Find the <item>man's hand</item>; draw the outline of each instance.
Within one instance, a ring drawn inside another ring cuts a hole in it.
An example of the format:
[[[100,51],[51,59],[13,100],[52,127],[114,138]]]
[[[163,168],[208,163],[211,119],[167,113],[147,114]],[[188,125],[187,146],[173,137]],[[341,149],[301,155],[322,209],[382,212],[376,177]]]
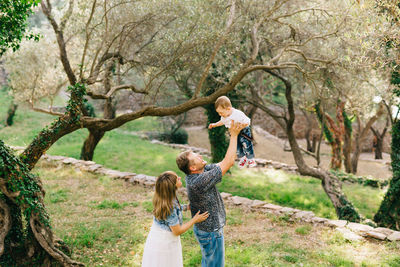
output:
[[[231,121],[231,125],[229,129],[230,137],[230,142],[225,156],[223,160],[219,163],[216,163],[220,166],[223,176],[229,169],[229,168],[233,166],[235,161],[236,156],[237,144],[237,137],[241,130],[247,126],[247,125],[248,124]]]
[[[249,125],[244,123],[234,122],[232,119],[231,124],[231,125],[229,129],[229,132],[231,136],[237,136],[240,132],[243,129],[247,126]]]

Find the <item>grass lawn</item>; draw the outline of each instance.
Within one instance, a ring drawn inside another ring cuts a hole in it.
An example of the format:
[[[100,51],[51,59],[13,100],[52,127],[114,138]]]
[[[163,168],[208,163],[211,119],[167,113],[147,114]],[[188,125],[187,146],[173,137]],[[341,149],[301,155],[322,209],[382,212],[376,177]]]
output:
[[[240,170],[234,167],[231,173],[224,176],[223,180],[219,187],[220,191],[228,192],[237,195],[266,201],[284,206],[313,211],[318,216],[329,218],[337,218],[332,205],[322,188],[319,180],[269,169],[248,169]],[[156,176],[166,170],[173,170],[183,177],[183,173],[178,170],[175,163],[175,157],[180,151],[152,143],[129,134],[125,131],[153,131],[161,128],[157,119],[152,117],[146,117],[127,123],[117,130],[107,132],[96,148],[93,160],[109,168]],[[27,146],[39,131],[51,123],[54,117],[49,115],[33,112],[21,105],[17,111],[14,126],[10,127],[0,128],[0,138],[10,145]],[[343,187],[348,197],[364,216],[371,219],[378,208],[384,194],[382,190],[363,186],[356,184],[344,184]],[[53,155],[60,155],[79,158],[82,144],[88,134],[87,129],[81,129],[58,140],[46,153]],[[4,112],[10,100],[4,91],[0,91],[0,106]]]
[[[44,161],[35,166],[34,172],[40,175],[47,193],[45,198],[46,206],[50,214],[53,228],[57,236],[63,239],[73,250],[73,258],[84,263],[88,266],[140,266],[144,244],[152,222],[151,205],[152,189],[135,186],[104,176],[99,176]],[[378,242],[374,240],[368,240],[356,242],[348,242],[336,231],[326,227],[304,223],[290,222],[286,218],[241,209],[237,207],[227,206],[227,224],[225,228],[226,266],[240,267],[269,266],[400,266],[400,243]],[[191,230],[181,236],[183,249],[184,266],[200,266],[201,257],[200,250]],[[188,202],[184,197],[180,196],[181,202]],[[184,221],[188,220],[188,214],[185,214]]]

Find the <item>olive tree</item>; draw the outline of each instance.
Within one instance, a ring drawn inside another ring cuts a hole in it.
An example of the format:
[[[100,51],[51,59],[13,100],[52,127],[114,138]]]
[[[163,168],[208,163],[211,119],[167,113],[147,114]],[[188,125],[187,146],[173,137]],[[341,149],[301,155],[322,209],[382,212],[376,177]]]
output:
[[[227,76],[228,80],[210,95],[203,95],[205,81],[221,47],[229,47],[235,42],[229,42],[227,36],[235,33],[233,25],[238,26],[246,9],[233,1],[226,7],[224,1],[196,1],[188,2],[176,1],[176,6],[171,7],[171,1],[157,1],[157,5],[163,6],[163,17],[167,11],[174,13],[183,9],[182,14],[172,21],[164,34],[158,34],[158,30],[150,31],[146,27],[132,37],[126,35],[123,40],[118,39],[124,33],[131,33],[143,21],[153,22],[146,17],[126,24],[117,24],[122,27],[120,34],[110,35],[112,30],[108,28],[114,8],[125,6],[123,11],[140,14],[148,9],[140,4],[154,3],[154,9],[156,1],[90,1],[80,2],[79,5],[86,5],[86,13],[80,15],[86,18],[85,27],[66,37],[64,32],[68,26],[68,22],[78,18],[79,14],[72,16],[74,9],[74,0],[70,1],[62,13],[56,16],[50,0],[41,3],[41,8],[48,19],[53,30],[63,72],[63,76],[70,88],[70,98],[64,115],[50,110],[45,111],[58,117],[55,122],[41,131],[19,156],[15,157],[4,144],[0,143],[1,160],[0,169],[2,196],[1,215],[3,229],[0,241],[5,244],[1,256],[5,265],[16,261],[20,265],[34,265],[49,266],[56,263],[66,266],[82,265],[72,260],[59,248],[63,245],[53,235],[43,202],[44,194],[39,177],[31,176],[30,172],[43,154],[60,138],[81,128],[103,132],[117,128],[125,123],[144,116],[163,116],[180,114],[193,108],[214,102],[216,98],[229,92],[249,73],[262,69],[277,69],[291,66],[291,64],[276,66],[270,62],[261,65],[256,60],[259,50],[260,39],[257,33],[264,19],[258,19],[247,25],[251,30],[247,32],[252,52]],[[84,104],[84,96],[107,99],[122,89],[128,89],[143,96],[143,100],[133,111],[111,118],[95,118],[87,116]],[[190,99],[168,106],[159,101],[160,94],[169,90],[164,85],[170,74],[181,62],[192,62],[198,66],[201,72],[195,77],[197,81]],[[101,90],[109,82],[107,73],[112,73],[111,63],[121,69],[121,73],[128,72],[138,64],[135,74],[141,74],[143,78],[135,80],[122,79],[107,92],[96,91],[96,84],[99,80]],[[206,38],[195,30],[202,32],[212,29],[211,25],[221,29]],[[81,47],[80,40],[74,41],[74,37],[80,34],[87,37]],[[104,9],[105,16],[94,17],[96,8]],[[97,25],[104,25],[104,35],[96,33]],[[131,47],[125,51],[139,51],[136,56],[131,53],[123,54],[125,46]],[[88,44],[91,37],[103,41],[92,45]],[[125,43],[123,42],[137,36],[145,36],[141,39]],[[217,4],[221,5],[221,9],[210,8]],[[190,42],[192,36],[196,37],[197,42]],[[28,227],[24,229],[23,220],[27,221]],[[182,23],[193,19],[194,23],[188,24]],[[179,41],[169,38],[176,35]],[[278,2],[273,6],[274,10],[279,6]],[[220,12],[212,16],[209,16],[211,12]],[[207,22],[210,18],[215,19],[212,23]],[[76,51],[80,52],[77,57],[73,56]],[[74,49],[67,49],[71,45]],[[125,64],[129,65],[124,69]]]

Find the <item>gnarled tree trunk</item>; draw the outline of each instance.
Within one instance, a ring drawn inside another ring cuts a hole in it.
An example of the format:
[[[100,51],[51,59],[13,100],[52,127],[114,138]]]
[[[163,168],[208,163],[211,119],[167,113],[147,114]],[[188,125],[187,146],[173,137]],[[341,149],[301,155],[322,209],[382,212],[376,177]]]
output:
[[[303,114],[306,119],[306,124],[307,124],[305,133],[305,137],[307,145],[307,151],[312,152],[314,153],[316,150],[316,144],[317,138],[314,134],[310,134],[312,133],[312,120],[310,114],[308,114],[308,112],[303,109],[301,109],[301,110]]]
[[[340,169],[342,165],[342,145],[343,137],[345,133],[344,126],[343,109],[344,111],[344,102],[338,102],[336,109],[336,115],[337,123],[327,114],[323,110],[318,103],[315,107],[317,116],[321,124],[321,128],[323,129],[323,132],[331,147],[331,156],[330,169]]]
[[[389,124],[390,120],[389,115],[386,119],[386,123],[384,128],[381,133],[378,130],[371,127],[371,131],[373,132],[375,138],[374,142],[375,141],[373,147],[375,155],[375,159],[383,159],[383,154],[382,156],[383,150],[383,144],[384,138],[386,134]]]
[[[352,171],[351,157],[352,145],[352,125],[351,121],[345,111],[343,109],[344,127],[345,132],[344,135],[343,153],[344,159],[344,164],[345,170],[347,173],[351,173]]]
[[[95,149],[97,145],[98,144],[105,133],[104,131],[98,131],[95,129],[88,129],[89,131],[89,135],[86,139],[82,147],[81,152],[80,159],[89,161],[93,160],[93,157]]]
[[[355,208],[342,191],[341,183],[339,179],[331,173],[325,170],[318,168],[309,167],[305,162],[299,146],[296,139],[293,127],[295,119],[294,105],[292,97],[292,86],[289,80],[281,74],[271,71],[266,71],[281,80],[286,86],[285,95],[287,102],[287,116],[278,115],[266,105],[260,104],[261,99],[253,103],[272,117],[286,132],[297,167],[300,174],[310,176],[319,179],[324,189],[332,204],[334,205],[336,213],[339,219],[348,220],[354,222],[360,222],[361,217]]]
[[[80,159],[85,160],[93,160],[94,151],[97,145],[105,134],[105,132],[94,128],[89,128],[89,135],[84,142],[83,147],[82,145]],[[113,98],[111,96],[105,100],[104,106],[103,110],[104,112],[103,119],[111,119],[115,118],[116,114],[116,110],[115,106],[113,102]],[[115,62],[111,61],[104,75],[104,87],[107,94],[111,89],[111,82],[112,70]]]
[[[18,105],[13,102],[11,103],[10,104],[9,108],[7,112],[6,122],[6,126],[11,126],[13,125],[13,121]]]
[[[352,165],[352,173],[357,174],[358,162],[361,152],[361,147],[369,130],[373,124],[384,112],[384,107],[383,103],[381,103],[378,109],[376,114],[368,120],[368,121],[363,128],[361,120],[358,115],[357,118],[357,132],[355,135],[354,143],[355,145],[351,161]]]
[[[374,217],[374,220],[379,226],[391,228],[395,230],[400,231],[400,159],[400,122],[398,119],[392,126],[392,137],[391,150],[392,148],[391,156],[392,164],[393,176],[390,182],[389,188],[382,202],[378,211]]]
[[[0,229],[0,266],[84,266],[81,263],[71,260],[66,251],[59,250],[61,247],[55,238],[51,229],[48,215],[43,201],[45,193],[39,178],[30,173],[32,169],[45,151],[55,142],[63,136],[80,128],[79,120],[80,108],[85,90],[83,86],[77,85],[72,89],[71,98],[68,107],[69,113],[61,117],[48,128],[41,131],[34,140],[19,157],[15,156],[11,150],[0,140]]]

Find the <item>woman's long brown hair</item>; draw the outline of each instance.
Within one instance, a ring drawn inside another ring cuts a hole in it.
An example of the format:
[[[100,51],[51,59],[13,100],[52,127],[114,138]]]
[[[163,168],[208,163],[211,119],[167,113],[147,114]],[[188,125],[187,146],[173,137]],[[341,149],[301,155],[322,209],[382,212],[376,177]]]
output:
[[[171,213],[173,206],[173,202],[176,197],[176,190],[177,174],[171,171],[166,171],[158,176],[156,181],[155,192],[153,199],[153,213],[156,219],[161,220],[165,220]]]

